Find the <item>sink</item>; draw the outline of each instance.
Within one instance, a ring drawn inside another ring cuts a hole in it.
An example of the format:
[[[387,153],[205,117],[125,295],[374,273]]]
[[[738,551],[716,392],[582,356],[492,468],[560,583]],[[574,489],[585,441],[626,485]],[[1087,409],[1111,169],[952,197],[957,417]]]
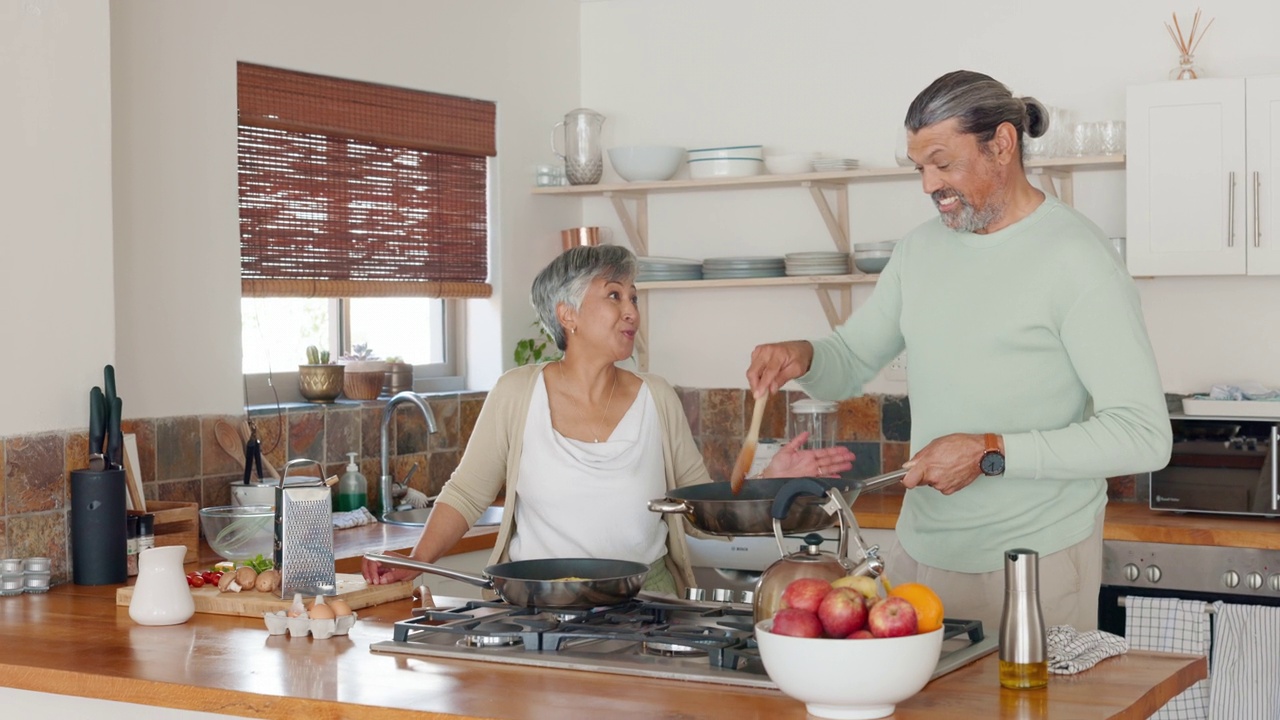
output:
[[[384,523],[406,526],[424,526],[431,511],[429,508],[416,508],[395,511],[385,514],[382,519]],[[489,506],[477,521],[474,526],[495,526],[500,524],[503,516],[504,506]]]

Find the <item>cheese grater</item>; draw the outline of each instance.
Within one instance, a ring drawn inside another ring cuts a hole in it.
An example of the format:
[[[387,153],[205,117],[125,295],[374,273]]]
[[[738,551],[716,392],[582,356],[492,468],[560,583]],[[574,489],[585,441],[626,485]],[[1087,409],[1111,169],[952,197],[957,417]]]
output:
[[[287,599],[298,593],[306,595],[336,595],[336,578],[333,545],[332,504],[330,489],[321,478],[306,476],[290,477],[289,472],[294,466],[307,463],[320,464],[313,460],[302,458],[287,462],[276,489],[274,562],[281,575],[280,596]]]

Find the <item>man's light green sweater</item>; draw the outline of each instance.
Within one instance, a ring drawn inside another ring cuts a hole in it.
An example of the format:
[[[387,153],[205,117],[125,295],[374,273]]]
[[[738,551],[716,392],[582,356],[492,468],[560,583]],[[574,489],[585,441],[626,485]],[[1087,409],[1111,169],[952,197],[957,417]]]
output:
[[[812,368],[798,383],[816,399],[839,399],[854,396],[895,356],[907,349],[912,454],[950,432],[1003,434],[1007,469],[1002,477],[982,477],[948,497],[929,487],[908,490],[897,526],[900,543],[918,562],[955,572],[989,572],[1002,568],[1002,551],[1021,546],[1036,550],[1043,556],[1086,539],[1106,501],[1106,477],[1153,470],[1166,465],[1171,447],[1171,431],[1157,368],[1145,329],[1136,288],[1104,234],[1092,222],[1050,196],[1032,214],[1009,227],[987,235],[954,232],[935,219],[920,226],[900,242],[868,301],[836,333],[815,343]]]

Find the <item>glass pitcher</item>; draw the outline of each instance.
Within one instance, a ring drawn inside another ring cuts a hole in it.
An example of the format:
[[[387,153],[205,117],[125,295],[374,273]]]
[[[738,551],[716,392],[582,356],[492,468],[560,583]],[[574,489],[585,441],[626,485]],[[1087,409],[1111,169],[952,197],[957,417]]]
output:
[[[564,160],[566,177],[571,185],[581,185],[598,183],[602,176],[603,167],[601,130],[606,117],[590,109],[580,108],[567,113],[564,119],[553,127],[551,142],[553,152]],[[556,141],[558,130],[564,127],[564,153],[558,151]]]

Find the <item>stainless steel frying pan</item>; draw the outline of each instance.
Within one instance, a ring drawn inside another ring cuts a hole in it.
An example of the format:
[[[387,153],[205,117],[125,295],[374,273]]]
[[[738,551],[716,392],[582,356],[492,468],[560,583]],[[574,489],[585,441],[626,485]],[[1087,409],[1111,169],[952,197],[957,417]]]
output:
[[[433,564],[392,555],[368,554],[367,559],[386,565],[432,573],[494,591],[505,602],[515,606],[554,609],[581,609],[619,604],[636,597],[650,568],[641,562],[586,558],[564,558],[515,561],[492,565],[485,568],[481,577]]]

